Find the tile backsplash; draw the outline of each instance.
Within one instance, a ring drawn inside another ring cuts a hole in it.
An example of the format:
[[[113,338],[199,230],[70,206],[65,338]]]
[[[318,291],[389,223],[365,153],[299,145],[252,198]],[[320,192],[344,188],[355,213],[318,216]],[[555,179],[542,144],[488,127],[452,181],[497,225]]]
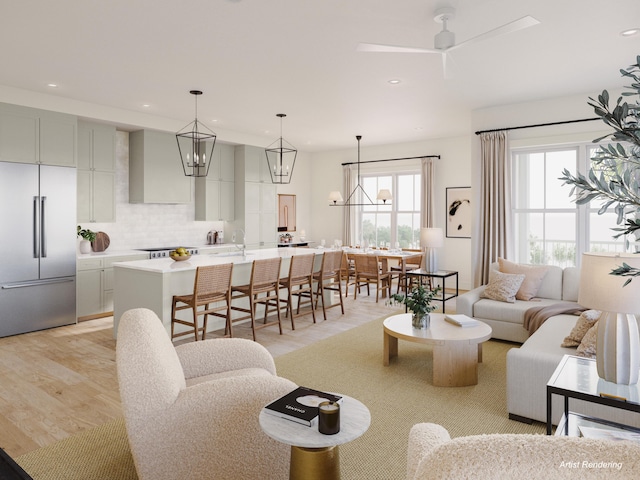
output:
[[[223,222],[215,222],[195,221],[195,203],[170,205],[166,204],[129,204],[129,132],[118,131],[116,141],[116,223],[88,223],[81,225],[86,228],[107,233],[111,241],[109,250],[124,250],[144,247],[185,246],[200,246],[205,244],[207,233],[211,230],[223,230]]]

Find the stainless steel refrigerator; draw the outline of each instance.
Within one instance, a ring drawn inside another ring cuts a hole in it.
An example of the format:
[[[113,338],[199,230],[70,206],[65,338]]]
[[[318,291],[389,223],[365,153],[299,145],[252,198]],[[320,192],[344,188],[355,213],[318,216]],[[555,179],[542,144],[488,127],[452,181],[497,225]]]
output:
[[[76,168],[0,162],[0,337],[76,323]]]

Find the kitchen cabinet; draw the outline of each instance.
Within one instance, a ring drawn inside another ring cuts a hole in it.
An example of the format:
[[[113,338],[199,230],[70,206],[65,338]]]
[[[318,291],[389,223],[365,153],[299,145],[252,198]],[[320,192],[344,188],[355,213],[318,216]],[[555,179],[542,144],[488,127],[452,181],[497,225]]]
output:
[[[175,135],[170,133],[150,130],[140,130],[129,133],[129,203],[187,204],[192,202],[192,177],[185,177],[178,150]]]
[[[114,126],[83,122],[78,122],[78,168],[77,177],[78,189],[77,216],[78,222],[115,222],[115,186],[116,164],[116,130]]]
[[[195,179],[195,221],[217,221],[221,220],[231,222],[235,219],[234,198],[235,187],[234,182],[235,173],[234,156],[234,147],[226,144],[217,144],[214,150],[213,160],[207,177],[200,177]]]
[[[274,248],[277,243],[277,186],[271,183],[270,176],[267,182],[262,181],[264,172],[259,171],[262,163],[267,164],[263,149],[251,146],[236,146],[235,159],[236,166],[235,177],[235,198],[236,224],[246,232],[245,240],[248,248]],[[268,177],[268,165],[264,169]]]
[[[113,294],[114,288],[113,263],[118,262],[148,259],[148,254],[141,253],[128,255],[79,258],[76,263],[77,275],[76,312],[78,319],[87,319],[113,315]]]
[[[76,166],[77,162],[76,152],[77,128],[77,118],[72,115],[65,114],[7,104],[0,104],[0,161],[40,164],[59,166]]]

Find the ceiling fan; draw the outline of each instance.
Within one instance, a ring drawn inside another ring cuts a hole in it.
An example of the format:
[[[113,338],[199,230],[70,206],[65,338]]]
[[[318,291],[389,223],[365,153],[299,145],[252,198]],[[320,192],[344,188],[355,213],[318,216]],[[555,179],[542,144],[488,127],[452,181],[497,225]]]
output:
[[[447,23],[455,18],[455,8],[451,7],[442,7],[435,10],[434,15],[434,21],[442,24],[442,31],[435,35],[434,42],[434,49],[376,44],[370,43],[359,43],[356,51],[365,52],[392,53],[433,53],[442,55],[443,69],[445,78],[449,78],[451,74],[450,68],[448,68],[448,54],[453,50],[474,43],[501,35],[515,32],[535,25],[541,22],[530,16],[525,16],[519,19],[503,25],[457,44],[455,42],[455,34],[447,29]]]

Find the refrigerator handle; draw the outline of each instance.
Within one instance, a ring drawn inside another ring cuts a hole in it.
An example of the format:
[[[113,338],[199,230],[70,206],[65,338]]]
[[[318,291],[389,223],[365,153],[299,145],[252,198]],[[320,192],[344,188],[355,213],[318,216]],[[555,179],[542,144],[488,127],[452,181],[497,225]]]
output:
[[[33,198],[33,257],[38,258],[40,254],[39,251],[39,232],[38,225],[39,197],[35,196]]]
[[[41,252],[41,258],[47,257],[46,244],[47,246],[46,239],[46,224],[45,226],[46,209],[45,211],[47,197],[42,195],[41,200],[40,220]]]

